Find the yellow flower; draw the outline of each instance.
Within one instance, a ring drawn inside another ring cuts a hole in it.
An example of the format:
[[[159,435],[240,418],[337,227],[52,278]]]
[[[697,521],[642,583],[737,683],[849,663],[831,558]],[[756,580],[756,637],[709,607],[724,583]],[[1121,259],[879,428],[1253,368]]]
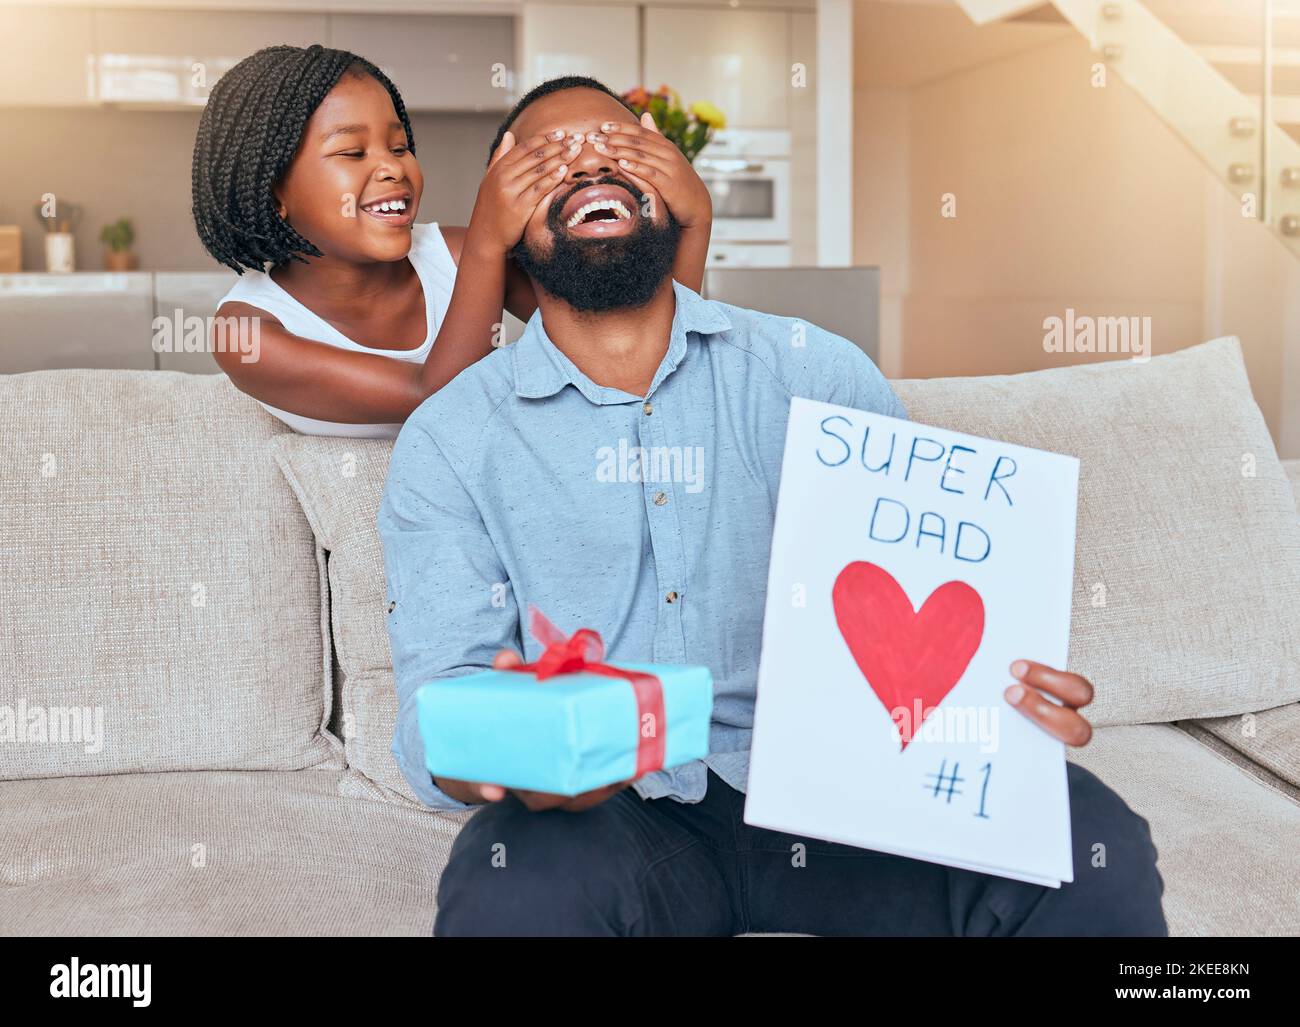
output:
[[[727,125],[724,113],[711,103],[698,101],[690,105],[689,110],[698,120],[715,129],[723,129]]]

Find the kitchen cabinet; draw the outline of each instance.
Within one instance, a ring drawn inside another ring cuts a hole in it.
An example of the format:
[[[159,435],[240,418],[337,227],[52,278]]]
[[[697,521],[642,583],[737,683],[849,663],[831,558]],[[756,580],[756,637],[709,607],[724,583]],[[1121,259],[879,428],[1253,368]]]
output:
[[[278,44],[305,46],[326,41],[327,17],[323,14],[228,11],[167,11],[120,9],[95,9],[93,23],[98,98],[104,102],[201,105],[217,80],[240,60],[259,49]]]
[[[207,348],[207,327],[220,301],[236,279],[231,272],[133,273],[80,272],[68,274],[26,273],[0,275],[0,374],[71,368],[152,370],[176,370],[194,373],[216,373],[221,370]],[[184,352],[184,330],[190,317],[203,320],[203,352]],[[155,352],[154,341],[157,336],[162,352]]]
[[[851,341],[875,362],[879,359],[880,269],[874,265],[841,268],[797,267],[780,269],[759,267],[706,269],[703,285],[706,298],[742,307],[762,310],[773,315],[803,319],[813,316],[818,327]]]
[[[329,17],[329,45],[358,53],[377,64],[398,87],[409,110],[437,111],[506,111],[513,103],[511,70],[514,66],[514,19],[507,17],[443,15],[364,15],[336,14]]]
[[[503,14],[363,14],[292,11],[135,9],[123,7],[42,7],[0,4],[0,107],[82,106],[103,103],[165,107],[201,106],[217,80],[240,60],[265,46],[323,44],[351,50],[376,63],[395,81],[411,111],[504,111],[511,105],[515,59],[514,18]]]
[[[327,15],[318,14],[241,11],[169,11],[99,8],[94,11],[95,45],[100,53],[141,53],[182,56],[206,53],[239,59],[267,46],[278,44],[306,46],[327,41]]]
[[[595,78],[616,92],[622,92],[640,84],[640,38],[637,7],[633,6],[609,5],[524,3],[520,17],[522,79],[519,84],[520,95],[545,80],[563,75],[583,75]]]
[[[149,340],[151,353],[154,334],[159,334],[160,318],[175,327],[161,338],[172,340],[184,338],[183,326],[186,318],[200,317],[208,327],[204,331],[205,347],[202,352],[186,352],[182,345],[162,346],[156,356],[157,369],[197,373],[223,373],[211,352],[211,318],[215,315],[221,300],[236,281],[236,276],[228,271],[212,272],[159,272],[154,274],[153,295],[154,331]]]
[[[75,106],[91,104],[91,57],[93,53],[93,20],[91,10],[61,7],[54,9],[19,6],[0,6],[0,107],[25,106]]]
[[[201,374],[223,373],[211,351],[213,319],[221,301],[237,279],[230,271],[209,272],[80,272],[65,274],[33,273],[0,274],[0,374],[67,368],[159,370]],[[525,324],[503,311],[505,342],[515,342],[523,332]]]
[[[714,9],[651,6],[644,8],[644,85],[652,89],[664,82],[677,90],[685,104],[701,100],[711,102],[725,113],[729,127],[786,129],[790,122],[790,60],[791,14],[787,11],[720,8]]]
[[[325,40],[327,17],[322,14],[291,14],[242,11],[179,11],[65,7],[0,6],[0,105],[34,107],[89,105],[102,102],[166,105],[200,105],[219,76],[240,59],[265,46],[280,43],[307,45]]]
[[[753,267],[782,268],[792,266],[792,246],[776,243],[738,243],[712,242],[707,252],[706,268]]]
[[[154,370],[155,360],[151,345],[151,327],[154,311],[152,275],[146,272],[116,274],[92,272],[64,274],[27,273],[0,275],[0,374],[64,368],[118,368]]]

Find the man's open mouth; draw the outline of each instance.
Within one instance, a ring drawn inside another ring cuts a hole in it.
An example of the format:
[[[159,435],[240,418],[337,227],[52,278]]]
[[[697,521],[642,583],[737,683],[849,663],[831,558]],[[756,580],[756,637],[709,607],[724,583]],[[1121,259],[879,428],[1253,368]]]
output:
[[[566,228],[572,228],[579,224],[601,221],[610,221],[630,219],[632,214],[621,201],[613,199],[607,200],[597,200],[587,203],[582,206],[570,216],[566,223]]]
[[[559,222],[566,231],[578,236],[598,237],[626,234],[635,228],[634,210],[637,206],[637,196],[624,184],[605,181],[577,190],[564,201],[559,216]]]

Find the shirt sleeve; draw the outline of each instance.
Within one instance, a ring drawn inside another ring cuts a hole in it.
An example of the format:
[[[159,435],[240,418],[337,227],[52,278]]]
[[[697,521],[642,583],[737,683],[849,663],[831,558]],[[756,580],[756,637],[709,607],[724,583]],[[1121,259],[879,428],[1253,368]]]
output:
[[[383,545],[388,604],[387,620],[399,706],[392,750],[402,772],[421,801],[435,810],[460,810],[473,808],[438,789],[425,765],[423,745],[419,730],[415,695],[420,686],[432,680],[466,675],[490,668],[493,657],[502,647],[520,648],[518,611],[501,559],[487,531],[479,511],[456,469],[429,432],[411,419],[395,443],[377,522]]]
[[[808,358],[800,386],[793,393],[807,398],[903,419],[908,417],[905,407],[887,380],[874,363],[857,345],[846,339],[810,324],[807,331]]]

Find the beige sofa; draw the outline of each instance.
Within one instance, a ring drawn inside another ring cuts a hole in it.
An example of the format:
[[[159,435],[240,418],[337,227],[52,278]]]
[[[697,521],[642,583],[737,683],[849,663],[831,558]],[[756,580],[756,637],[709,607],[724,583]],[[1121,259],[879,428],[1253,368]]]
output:
[[[12,934],[428,934],[440,871],[466,814],[431,813],[414,801],[388,750],[395,707],[384,620],[386,601],[375,515],[391,444],[294,436],[223,378],[166,372],[55,371],[0,377],[0,930]],[[1174,934],[1300,934],[1300,534],[1298,465],[1289,484],[1246,385],[1236,340],[1221,340],[1141,364],[1124,361],[999,378],[896,383],[914,419],[1076,454],[1082,462],[1071,664],[1096,683],[1093,744],[1069,756],[1100,775],[1152,824]]]

